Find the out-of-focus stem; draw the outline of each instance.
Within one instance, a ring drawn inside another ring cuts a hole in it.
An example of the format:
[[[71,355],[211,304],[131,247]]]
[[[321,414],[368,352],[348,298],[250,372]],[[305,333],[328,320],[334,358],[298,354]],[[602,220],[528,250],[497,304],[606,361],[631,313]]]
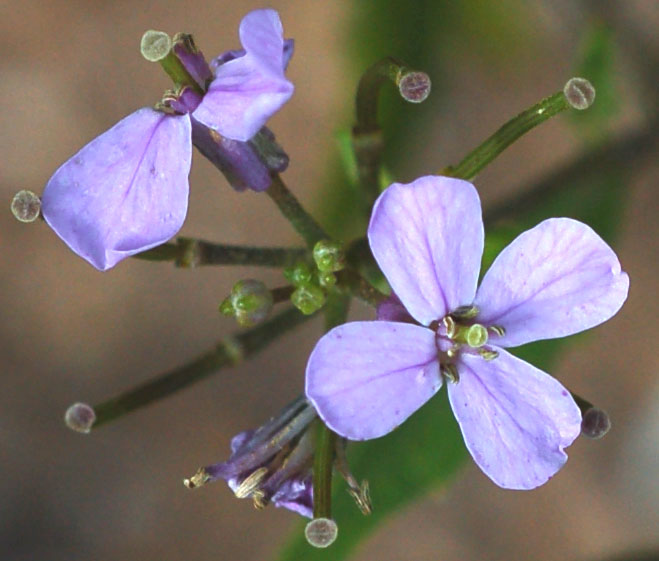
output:
[[[92,428],[97,428],[137,409],[164,398],[205,378],[223,368],[237,364],[245,358],[254,354],[262,349],[285,332],[293,328],[310,318],[292,307],[282,312],[260,325],[227,338],[218,343],[215,348],[191,362],[152,379],[114,398],[109,399],[93,407],[96,417]]]
[[[274,174],[272,178],[272,182],[269,188],[265,191],[277,205],[283,215],[287,218],[294,228],[302,237],[309,248],[313,248],[314,244],[323,239],[328,239],[328,236],[314,218],[305,210],[297,199],[286,186],[278,174]]]
[[[242,265],[270,267],[284,267],[291,266],[307,257],[309,253],[305,248],[257,247],[223,244],[217,244],[202,240],[180,237],[174,242],[170,242],[133,256],[138,259],[156,261],[173,261],[177,267],[189,268],[204,265]]]

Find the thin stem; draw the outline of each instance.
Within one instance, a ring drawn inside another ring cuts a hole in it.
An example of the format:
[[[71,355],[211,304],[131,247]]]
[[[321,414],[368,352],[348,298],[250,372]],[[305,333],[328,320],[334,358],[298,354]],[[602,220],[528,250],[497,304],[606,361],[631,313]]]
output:
[[[329,237],[322,228],[310,214],[305,210],[297,199],[286,186],[278,174],[274,174],[272,178],[272,182],[266,192],[277,205],[282,213],[289,221],[297,232],[302,236],[309,248],[313,248],[316,242]]]
[[[96,414],[95,428],[112,421],[128,413],[166,397],[203,379],[223,368],[238,364],[245,358],[258,352],[285,332],[290,330],[312,317],[305,316],[295,309],[291,308],[282,312],[266,322],[254,328],[240,332],[219,342],[214,349],[185,365],[158,376],[114,398],[109,399],[93,407]]]
[[[593,151],[589,151],[546,176],[529,189],[520,192],[495,204],[484,212],[484,220],[486,227],[512,216],[523,214],[527,210],[539,207],[545,200],[562,196],[563,191],[572,190],[576,179],[585,178],[592,174],[601,174],[608,170],[637,168],[637,162],[655,151],[659,140],[657,133],[659,129],[659,122],[653,122],[645,129],[631,133],[610,142]]]
[[[356,96],[356,113],[357,121],[352,131],[352,141],[360,183],[364,192],[366,210],[370,212],[370,208],[380,192],[379,177],[384,143],[377,116],[379,95],[382,85],[389,80],[396,85],[403,99],[417,103],[425,100],[430,90],[430,80],[425,73],[413,70],[391,57],[387,57],[370,67],[363,75],[359,83]]]
[[[457,165],[443,170],[440,174],[469,180],[473,179],[476,175],[509,146],[528,131],[557,114],[570,107],[564,93],[560,91],[532,106],[515,117],[499,128],[496,132],[470,153]]]
[[[313,518],[331,518],[331,503],[332,471],[334,456],[335,441],[336,435],[319,420],[318,421],[317,437],[315,450],[313,470]]]
[[[134,256],[139,259],[157,261],[173,261],[177,267],[190,268],[203,265],[244,265],[282,268],[293,265],[299,261],[308,257],[308,250],[300,248],[257,247],[223,244],[217,244],[202,240],[179,237],[174,243],[170,242]]]
[[[352,295],[369,305],[375,307],[385,299],[388,298],[386,294],[382,293],[357,272],[351,269],[345,269],[337,273],[338,282],[341,287],[349,290]]]

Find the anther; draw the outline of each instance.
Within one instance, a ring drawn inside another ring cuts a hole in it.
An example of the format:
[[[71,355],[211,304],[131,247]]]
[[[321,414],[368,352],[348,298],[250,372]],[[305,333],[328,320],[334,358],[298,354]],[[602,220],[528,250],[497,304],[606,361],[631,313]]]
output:
[[[505,335],[506,332],[504,327],[495,325],[493,326],[489,326],[488,329],[490,332],[496,335],[501,337]]]
[[[449,339],[453,339],[456,333],[456,324],[454,319],[450,315],[443,318],[443,323],[446,329],[446,335]]]
[[[478,315],[480,311],[478,307],[473,305],[467,305],[459,307],[450,314],[457,320],[464,319],[472,319]]]
[[[238,498],[244,498],[249,496],[256,490],[267,474],[268,468],[262,467],[256,470],[243,480],[240,484],[234,491],[235,496]]]
[[[370,495],[370,488],[367,480],[363,480],[360,486],[354,487],[351,485],[347,492],[352,496],[362,514],[369,515],[372,513],[372,505]]]
[[[456,366],[453,364],[441,365],[441,373],[446,380],[452,383],[459,383],[459,375]]]
[[[202,486],[210,480],[210,475],[206,472],[204,468],[201,468],[191,477],[183,480],[183,484],[189,489],[194,489]]]
[[[482,348],[478,350],[478,353],[484,360],[489,361],[496,359],[499,355],[499,352]]]
[[[317,548],[325,548],[329,546],[335,541],[338,534],[338,527],[335,521],[328,518],[315,518],[306,525],[305,530],[305,536],[309,544]]]

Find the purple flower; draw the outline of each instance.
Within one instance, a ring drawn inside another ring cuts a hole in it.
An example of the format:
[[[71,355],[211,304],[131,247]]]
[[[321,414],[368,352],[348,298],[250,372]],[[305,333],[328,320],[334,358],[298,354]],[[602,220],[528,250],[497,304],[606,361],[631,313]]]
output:
[[[554,378],[503,350],[532,341],[565,336],[596,326],[614,315],[626,299],[629,281],[612,249],[586,225],[568,218],[549,219],[519,236],[496,259],[476,290],[484,240],[480,203],[475,187],[464,180],[428,175],[408,184],[393,184],[377,199],[367,233],[372,252],[404,310],[393,301],[380,308],[381,321],[345,323],[329,332],[317,344],[307,364],[306,393],[327,425],[340,435],[356,440],[375,438],[391,432],[435,394],[446,377],[450,403],[469,451],[480,468],[501,488],[528,489],[542,485],[557,472],[567,459],[564,449],[580,434],[581,414],[569,392]],[[405,311],[417,322],[408,324]]]
[[[260,509],[271,503],[278,507],[284,507],[305,517],[312,517],[313,509],[312,468],[314,450],[313,435],[308,430],[317,413],[304,397],[300,397],[290,404],[278,415],[259,428],[240,433],[231,440],[231,455],[228,461],[202,468],[192,477],[183,481],[187,487],[194,488],[219,479],[224,479],[238,498],[251,498],[255,506]]]
[[[269,169],[283,170],[288,160],[277,148],[267,130],[260,132],[265,122],[292,96],[293,86],[284,76],[284,70],[292,52],[292,42],[283,39],[281,22],[276,11],[268,9],[250,12],[240,23],[240,37],[244,50],[222,55],[213,63],[214,75],[200,53],[175,44],[174,51],[204,94],[200,94],[187,86],[165,100],[169,113],[146,108],[138,110],[92,141],[59,168],[47,183],[42,198],[42,213],[46,221],[71,249],[100,270],[107,270],[125,258],[163,243],[179,232],[186,216],[193,135],[203,154],[230,176],[231,183],[240,188],[266,189],[270,182]],[[249,143],[258,133],[264,138],[257,143]],[[262,142],[268,146],[264,153],[259,147]]]

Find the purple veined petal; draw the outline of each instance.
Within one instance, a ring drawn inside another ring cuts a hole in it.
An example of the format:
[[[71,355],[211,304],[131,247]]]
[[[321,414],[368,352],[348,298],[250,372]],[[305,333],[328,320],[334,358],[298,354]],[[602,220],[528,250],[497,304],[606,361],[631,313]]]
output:
[[[191,162],[191,127],[188,115],[168,115],[149,108],[143,108],[131,114],[88,144],[58,169],[46,185],[42,199],[42,210],[45,220],[69,247],[99,270],[107,270],[123,259],[163,243],[175,235],[183,224],[187,211],[189,187],[188,178]]]
[[[294,86],[284,75],[284,44],[282,26],[276,11],[268,9],[253,11],[243,19],[240,28],[240,37],[246,53],[215,67],[216,75],[201,103],[193,113],[194,118],[220,134],[233,140],[246,141],[256,134],[269,118],[293,95]]]
[[[447,386],[451,406],[459,424],[467,447],[478,466],[500,487],[511,489],[532,489],[546,483],[568,460],[564,448],[570,445],[581,432],[581,413],[569,392],[556,380],[542,371],[501,349],[496,349],[500,354],[495,360],[487,361],[477,355],[463,354],[458,364],[459,382]]]
[[[569,218],[557,218],[546,220],[517,237],[496,259],[484,277],[474,302],[480,309],[478,321],[486,325],[501,325],[507,334],[492,341],[503,347],[515,346],[537,340],[567,336],[595,326],[611,318],[620,308],[626,299],[629,285],[629,277],[622,270],[616,254],[588,225]]]
[[[308,518],[313,518],[313,493],[312,476],[308,475],[303,478],[293,478],[288,480],[283,483],[272,497],[271,502],[277,507],[285,508],[302,516]]]
[[[410,315],[394,292],[392,292],[388,297],[379,302],[376,308],[376,320],[381,321],[385,321],[407,323],[416,323],[414,319]]]
[[[458,306],[471,304],[475,293],[483,249],[484,237],[480,201],[473,184],[459,179],[436,176],[424,176],[409,184],[393,184],[383,192],[375,204],[368,230],[369,242],[375,258],[392,288],[411,315],[419,322],[426,325],[443,317]]]
[[[435,334],[429,329],[415,325],[382,321],[348,323],[333,329],[320,339],[310,356],[306,371],[306,394],[325,423],[338,434],[353,440],[364,440],[379,437],[392,431],[433,396],[442,385],[435,343]]]

